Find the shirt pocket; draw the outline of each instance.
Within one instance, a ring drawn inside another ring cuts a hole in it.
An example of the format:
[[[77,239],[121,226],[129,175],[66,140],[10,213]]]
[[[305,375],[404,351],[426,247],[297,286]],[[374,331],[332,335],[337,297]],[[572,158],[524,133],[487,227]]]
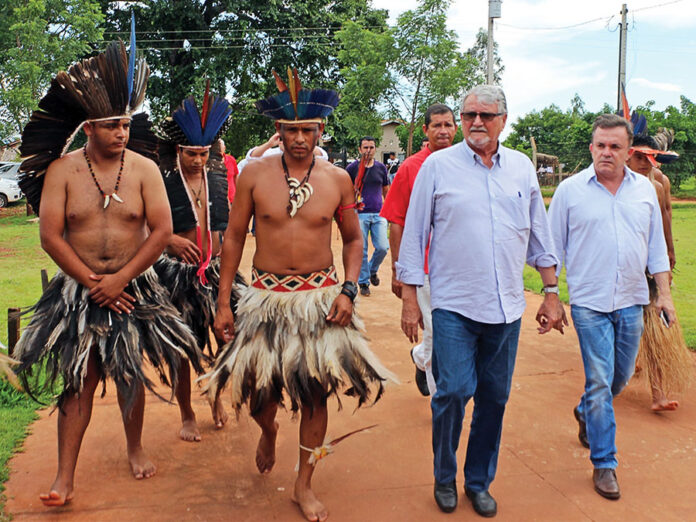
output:
[[[530,218],[530,198],[519,194],[514,196],[500,196],[495,199],[496,203],[493,210],[494,228],[497,239],[507,239],[525,237],[527,236],[531,227]]]

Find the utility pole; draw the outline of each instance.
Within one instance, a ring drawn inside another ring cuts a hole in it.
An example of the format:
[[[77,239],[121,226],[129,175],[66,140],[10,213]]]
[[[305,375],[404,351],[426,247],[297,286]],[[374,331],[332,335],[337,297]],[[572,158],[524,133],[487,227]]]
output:
[[[491,85],[494,84],[494,46],[493,23],[495,18],[501,18],[501,8],[502,0],[489,0],[488,34],[487,39],[487,84]]]
[[[627,37],[627,4],[623,4],[621,11],[620,37],[619,48],[619,64],[618,75],[617,98],[617,111],[622,109],[622,88],[625,84],[626,72],[626,59]],[[624,115],[627,119],[630,115]]]

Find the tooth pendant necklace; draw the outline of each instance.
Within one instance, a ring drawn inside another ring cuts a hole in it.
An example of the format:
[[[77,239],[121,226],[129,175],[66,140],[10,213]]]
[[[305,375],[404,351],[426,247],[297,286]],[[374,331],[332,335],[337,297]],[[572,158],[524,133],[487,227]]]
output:
[[[202,174],[200,180],[198,189],[194,195],[196,204],[198,208],[202,208],[202,204],[200,196],[202,191],[203,183],[204,176]],[[192,195],[193,193],[193,188],[189,185]],[[188,185],[188,180],[187,183]]]
[[[290,177],[283,153],[281,157],[282,166],[284,171],[285,179],[289,189],[289,203],[287,208],[290,218],[294,217],[297,212],[309,199],[313,193],[313,188],[309,182],[310,175],[315,163],[315,156],[312,154],[312,161],[307,172],[301,182],[295,178]]]
[[[120,203],[124,202],[122,198],[118,196],[117,192],[120,184],[124,164],[125,148],[122,152],[120,162],[120,166],[113,192],[110,194],[105,194],[98,181],[92,168],[91,162],[86,150],[86,145],[83,149],[83,154],[87,163],[89,171],[96,186],[104,200],[103,209],[106,209],[109,205],[112,199]]]

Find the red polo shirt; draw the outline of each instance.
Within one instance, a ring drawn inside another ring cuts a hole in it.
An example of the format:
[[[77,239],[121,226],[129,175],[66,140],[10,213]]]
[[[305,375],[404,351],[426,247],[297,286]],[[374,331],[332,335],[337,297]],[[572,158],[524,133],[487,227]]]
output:
[[[416,177],[424,161],[431,153],[429,147],[427,147],[406,159],[399,169],[386,196],[380,215],[392,223],[404,226],[410,199]],[[428,247],[426,251],[424,271],[428,273]]]

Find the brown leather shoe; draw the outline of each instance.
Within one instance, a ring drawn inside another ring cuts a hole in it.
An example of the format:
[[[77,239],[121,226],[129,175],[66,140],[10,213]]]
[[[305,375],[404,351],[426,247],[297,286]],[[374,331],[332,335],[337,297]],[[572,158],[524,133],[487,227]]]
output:
[[[595,491],[607,499],[616,500],[620,498],[620,491],[616,476],[615,470],[608,468],[596,468],[593,472],[593,479]]]
[[[586,422],[581,418],[580,413],[577,406],[573,411],[575,417],[579,425],[578,438],[582,446],[589,449],[590,447],[587,436],[586,426]]]

